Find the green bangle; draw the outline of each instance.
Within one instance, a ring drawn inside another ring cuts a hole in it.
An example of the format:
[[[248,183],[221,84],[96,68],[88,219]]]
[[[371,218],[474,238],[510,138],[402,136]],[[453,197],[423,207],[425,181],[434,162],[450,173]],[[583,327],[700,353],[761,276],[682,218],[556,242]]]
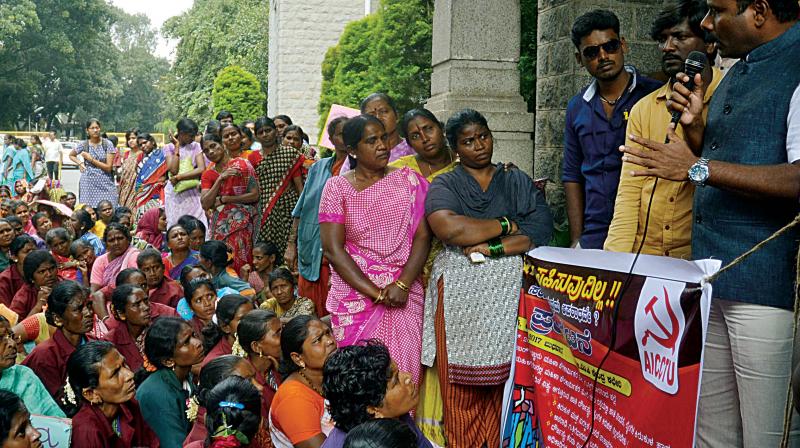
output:
[[[502,218],[498,218],[498,220],[501,226],[501,235],[499,236],[504,236],[508,234],[510,229],[509,230],[510,225],[509,221],[507,217],[500,217]]]
[[[494,238],[496,239],[489,240],[488,244],[489,246],[489,252],[491,257],[499,257],[505,255],[504,247],[502,241],[498,238]]]

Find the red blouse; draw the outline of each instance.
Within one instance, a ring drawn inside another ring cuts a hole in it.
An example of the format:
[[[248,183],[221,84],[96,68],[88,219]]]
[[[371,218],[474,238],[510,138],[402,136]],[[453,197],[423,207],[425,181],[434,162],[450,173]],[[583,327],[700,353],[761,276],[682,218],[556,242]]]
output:
[[[158,316],[179,317],[175,309],[169,306],[158,303],[150,302],[150,308],[151,324]],[[121,322],[116,319],[109,311],[109,318],[104,321],[105,324],[109,331],[110,331],[120,326]]]
[[[232,354],[232,346],[228,340],[224,335],[220,340],[206,355],[201,364],[201,369],[212,360],[218,357]]]
[[[63,388],[66,378],[66,366],[68,358],[76,349],[66,338],[61,329],[57,329],[53,335],[46,341],[37,345],[27,357],[23,360],[22,364],[30,368],[34,371],[50,394],[51,394],[58,403],[63,396]]]
[[[11,264],[8,268],[0,273],[0,303],[9,307],[16,293],[22,286],[24,282],[20,272],[16,264]]]
[[[180,299],[184,297],[184,293],[182,287],[175,281],[165,277],[161,285],[157,288],[149,292],[149,298],[151,306],[155,303],[166,305],[174,309],[177,305]]]
[[[138,403],[134,398],[127,402],[120,405],[118,416],[118,426],[120,435],[116,434],[111,422],[105,416],[98,407],[84,402],[79,411],[72,419],[72,446],[83,448],[121,448],[144,447],[156,448],[160,447],[160,443],[155,434],[147,424],[142,415]]]
[[[113,343],[117,349],[125,358],[127,364],[131,370],[135,372],[141,368],[144,362],[142,353],[139,350],[126,325],[120,325],[115,328],[105,335],[104,340]]]

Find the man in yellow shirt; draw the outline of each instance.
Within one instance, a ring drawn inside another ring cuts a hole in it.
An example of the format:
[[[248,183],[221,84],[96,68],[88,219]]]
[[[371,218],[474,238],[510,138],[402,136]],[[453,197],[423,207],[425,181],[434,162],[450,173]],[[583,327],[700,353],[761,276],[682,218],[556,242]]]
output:
[[[649,201],[656,181],[656,177],[633,177],[630,172],[642,168],[629,162],[623,162],[613,217],[604,246],[605,250],[636,253],[643,244],[641,253],[689,259],[691,255],[691,237],[694,185],[687,181],[659,180],[652,202],[646,237],[643,241]],[[671,78],[664,86],[641,99],[631,110],[626,131],[627,137],[632,134],[658,141],[664,141],[671,116],[666,104],[677,74],[684,71],[684,62],[691,51],[699,51],[705,53],[709,62],[701,75],[707,87],[704,99],[706,107],[722,77],[721,72],[712,66],[716,53],[714,38],[701,28],[700,24],[707,11],[706,0],[680,0],[676,3],[667,5],[655,20],[651,30],[651,37],[657,41],[662,55],[662,70]],[[626,145],[641,148],[626,137]],[[679,125],[676,133],[683,137],[683,131]]]

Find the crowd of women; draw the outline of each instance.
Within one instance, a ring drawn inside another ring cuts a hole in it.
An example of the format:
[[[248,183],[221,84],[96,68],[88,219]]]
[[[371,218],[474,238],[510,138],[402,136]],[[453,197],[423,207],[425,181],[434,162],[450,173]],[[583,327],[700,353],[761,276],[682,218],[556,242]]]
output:
[[[221,113],[200,132],[195,121],[181,119],[173,140],[162,149],[148,133],[127,132],[124,152],[104,136],[98,119],[86,123],[87,138],[69,155],[82,171],[78,195],[52,188],[48,200],[33,199],[18,191],[0,190],[0,433],[1,447],[40,446],[40,434],[30,421],[30,414],[71,418],[73,447],[362,447],[491,447],[499,445],[503,384],[509,376],[522,271],[521,254],[550,240],[553,222],[543,195],[524,172],[509,164],[492,162],[494,140],[486,119],[476,110],[462,110],[442,124],[426,109],[414,109],[399,117],[391,98],[379,92],[364,99],[358,117],[333,119],[327,129],[334,151],[321,159],[289,116],[263,117],[237,125],[230,113]]]

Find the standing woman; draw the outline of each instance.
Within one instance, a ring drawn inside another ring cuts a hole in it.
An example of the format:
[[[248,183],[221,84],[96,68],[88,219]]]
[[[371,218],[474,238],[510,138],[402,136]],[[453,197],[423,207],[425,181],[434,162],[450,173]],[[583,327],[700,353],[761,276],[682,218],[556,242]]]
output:
[[[138,403],[134,398],[135,391],[134,376],[125,359],[111,342],[103,341],[92,341],[80,347],[70,356],[67,367],[71,387],[79,410],[72,418],[72,446],[84,448],[128,448],[148,446],[155,446],[159,443],[155,434],[145,421]]]
[[[243,157],[243,152],[246,148],[243,147],[243,133],[239,126],[232,123],[224,124],[221,133],[225,149],[227,150],[231,158],[236,158]]]
[[[411,373],[415,383],[419,385],[421,373],[420,355],[423,314],[423,288],[419,278],[430,248],[430,231],[424,215],[424,203],[429,184],[422,176],[408,168],[388,168],[389,150],[386,144],[387,134],[381,121],[371,115],[361,115],[351,119],[345,124],[343,138],[349,152],[360,161],[353,171],[329,179],[322,194],[319,213],[322,248],[332,267],[331,287],[326,306],[331,315],[332,330],[340,346],[353,345],[359,340],[377,338],[386,344],[401,370]]]
[[[400,134],[398,128],[398,114],[394,100],[385,93],[373,93],[365,98],[360,105],[361,114],[365,114],[373,116],[382,122],[385,128],[387,135],[386,147],[390,149],[389,162],[399,159],[401,157],[415,154],[412,148]],[[350,158],[344,162],[342,169],[342,173],[349,171],[352,167]]]
[[[433,232],[446,246],[435,259],[426,297],[422,363],[430,367],[436,361],[444,406],[444,425],[448,443],[454,446],[497,446],[500,442],[499,425],[502,403],[503,385],[508,377],[512,359],[518,301],[521,284],[522,254],[549,241],[552,231],[552,217],[543,196],[526,174],[517,169],[506,170],[502,163],[492,164],[493,138],[486,120],[480,113],[468,109],[457,113],[447,121],[446,138],[459,155],[461,163],[452,172],[439,175],[432,184],[426,200],[426,213]],[[474,252],[486,257],[485,263],[475,264],[469,260]]]
[[[262,150],[252,153],[250,159],[254,164],[260,192],[259,211],[259,231],[256,241],[272,241],[278,248],[280,254],[286,250],[286,243],[292,223],[292,211],[296,204],[303,189],[302,173],[304,157],[294,148],[278,144],[276,140],[277,134],[274,121],[266,117],[261,117],[256,122],[256,137],[262,145]]]
[[[31,155],[26,143],[21,139],[17,139],[14,144],[9,148],[4,156],[6,161],[5,174],[7,180],[6,185],[14,189],[15,185],[18,180],[25,180],[26,182],[34,177],[31,161]]]
[[[117,149],[109,140],[101,138],[101,122],[93,117],[86,124],[87,140],[80,142],[77,147],[70,152],[69,157],[72,162],[78,165],[81,172],[79,187],[79,194],[81,202],[95,208],[101,200],[106,199],[116,206],[118,199],[118,193],[113,177],[113,162]],[[78,160],[78,155],[82,155],[83,161]]]
[[[165,187],[165,206],[168,227],[175,225],[182,216],[189,215],[201,221],[205,227],[208,224],[206,214],[201,204],[199,187],[201,177],[206,168],[206,160],[203,154],[200,144],[193,140],[198,131],[198,126],[192,119],[184,118],[177,122],[176,126],[178,133],[176,137],[177,145],[172,143],[165,146],[164,151],[166,157],[169,176],[169,181]]]
[[[154,137],[148,133],[142,133],[137,138],[138,144],[142,151],[138,157],[137,168],[138,172],[136,180],[135,194],[136,206],[136,215],[138,220],[147,210],[163,205],[167,170],[166,158],[163,150],[158,147]]]
[[[133,129],[126,132],[125,137],[129,150],[119,170],[118,178],[119,182],[119,205],[132,209],[136,209],[135,192],[135,186],[137,174],[137,168],[138,158],[141,152],[137,141],[138,133],[138,129]]]
[[[214,134],[205,134],[203,138],[203,152],[212,163],[202,176],[201,185],[201,203],[204,209],[212,211],[211,225],[211,239],[223,241],[233,249],[233,265],[238,273],[243,266],[250,263],[252,258],[254,205],[259,199],[259,186],[255,179],[255,172],[249,162],[241,158],[231,158],[223,146],[221,138]]]
[[[323,258],[320,238],[319,211],[320,200],[325,183],[333,176],[338,176],[342,166],[347,157],[347,152],[342,136],[346,117],[337,117],[328,124],[327,132],[335,150],[335,155],[323,159],[311,166],[303,191],[292,213],[293,222],[284,257],[288,266],[295,271],[299,271],[298,287],[300,296],[311,298],[314,303],[317,316],[321,317],[328,314],[325,305],[329,289],[330,269],[328,261]]]

